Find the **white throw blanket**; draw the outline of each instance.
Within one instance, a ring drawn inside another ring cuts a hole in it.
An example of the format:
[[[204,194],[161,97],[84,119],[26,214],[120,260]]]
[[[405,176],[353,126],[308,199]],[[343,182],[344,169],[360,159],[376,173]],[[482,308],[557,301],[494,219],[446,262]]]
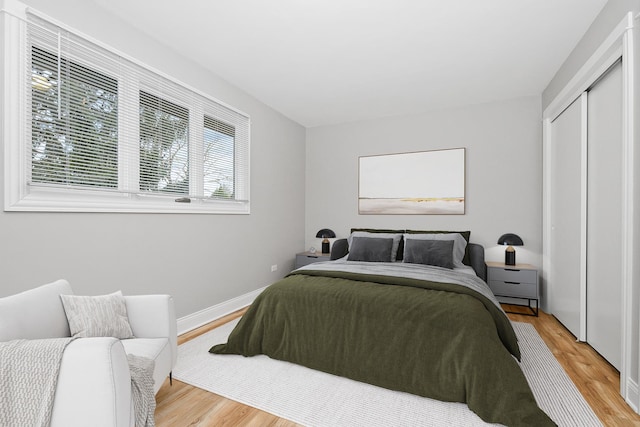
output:
[[[0,426],[23,426],[48,427],[50,423],[60,365],[65,348],[74,338],[57,338],[53,339],[19,340],[0,342]],[[153,377],[154,361],[140,356],[127,355],[131,376],[131,387],[134,406],[136,427],[154,427],[155,398]]]
[[[50,423],[58,376],[62,356],[66,346],[75,338],[56,338],[58,339],[18,340],[0,343],[0,426],[29,426],[48,427]]]
[[[155,427],[155,422],[154,415],[156,404],[154,390],[154,381],[152,376],[155,362],[151,359],[130,354],[127,355],[131,376],[132,395],[134,404],[135,418],[135,423],[136,427]]]

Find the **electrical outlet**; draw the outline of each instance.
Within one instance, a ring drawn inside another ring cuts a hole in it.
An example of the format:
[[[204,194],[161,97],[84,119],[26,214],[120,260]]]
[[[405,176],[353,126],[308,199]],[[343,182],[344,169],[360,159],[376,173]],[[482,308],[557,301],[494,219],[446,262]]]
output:
[[[279,265],[275,264],[271,266],[271,272],[273,272],[277,271],[278,267],[278,266]]]

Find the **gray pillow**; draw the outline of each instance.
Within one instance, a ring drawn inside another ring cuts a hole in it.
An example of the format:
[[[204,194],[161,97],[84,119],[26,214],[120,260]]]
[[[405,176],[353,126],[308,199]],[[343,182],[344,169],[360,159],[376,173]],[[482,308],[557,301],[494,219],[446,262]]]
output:
[[[354,230],[347,239],[349,247],[351,247],[353,243],[353,238],[356,237],[384,238],[392,238],[393,240],[392,249],[389,261],[393,262],[396,261],[398,250],[402,237],[402,233],[394,233],[378,232],[362,231]]]
[[[464,259],[467,242],[463,236],[459,233],[447,233],[425,234],[412,234],[404,234],[404,240],[425,240],[448,241],[450,240],[454,242],[452,254],[453,258],[453,266],[459,268],[465,268]]]
[[[349,248],[348,261],[382,262],[391,262],[391,258],[393,242],[393,238],[383,238],[357,237],[353,236],[352,243]]]
[[[412,239],[406,239],[405,244],[403,262],[430,265],[453,269],[453,254],[454,240],[434,240]]]
[[[100,296],[90,296],[60,295],[67,318],[72,336],[81,337],[114,337],[120,339],[133,338],[133,333],[128,320],[125,299],[119,291],[112,294]]]

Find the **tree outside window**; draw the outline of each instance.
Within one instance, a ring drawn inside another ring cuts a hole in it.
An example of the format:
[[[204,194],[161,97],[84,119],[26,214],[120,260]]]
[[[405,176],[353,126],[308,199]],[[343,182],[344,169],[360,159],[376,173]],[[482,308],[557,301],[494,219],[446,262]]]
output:
[[[118,188],[117,160],[118,140],[118,85],[115,79],[67,60],[42,49],[34,47],[31,52],[32,58],[31,104],[32,108],[31,180],[35,182],[79,186]]]

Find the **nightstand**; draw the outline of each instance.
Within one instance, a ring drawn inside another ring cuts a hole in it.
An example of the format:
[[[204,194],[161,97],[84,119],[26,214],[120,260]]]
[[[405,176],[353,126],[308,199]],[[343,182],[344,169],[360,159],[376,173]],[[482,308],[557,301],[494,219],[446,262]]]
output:
[[[487,281],[489,286],[496,297],[500,297],[527,300],[527,305],[521,304],[531,310],[531,315],[538,316],[539,298],[539,289],[538,272],[537,268],[529,264],[524,264],[508,265],[498,262],[487,262]],[[531,306],[533,301],[535,301],[535,308]]]
[[[330,253],[325,254],[318,252],[314,253],[308,252],[297,253],[296,256],[295,267],[296,269],[309,264],[317,262],[326,261],[330,261]]]

